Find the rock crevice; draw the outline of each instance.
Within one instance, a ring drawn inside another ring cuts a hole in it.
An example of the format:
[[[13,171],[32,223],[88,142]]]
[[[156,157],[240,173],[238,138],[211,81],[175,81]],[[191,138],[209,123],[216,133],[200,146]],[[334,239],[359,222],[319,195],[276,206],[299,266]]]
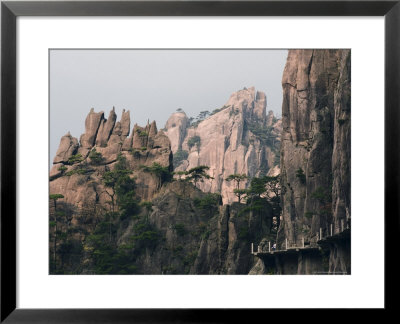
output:
[[[333,225],[333,234],[340,233],[350,220],[350,54],[350,50],[290,50],[282,79],[283,94],[282,119],[281,174],[282,196],[282,220],[278,238],[281,247],[287,238],[290,244],[300,245],[303,240],[317,243],[320,233],[325,237],[329,234]],[[335,247],[335,251],[345,251]],[[340,265],[346,262],[336,262]],[[348,257],[343,258],[348,261]]]

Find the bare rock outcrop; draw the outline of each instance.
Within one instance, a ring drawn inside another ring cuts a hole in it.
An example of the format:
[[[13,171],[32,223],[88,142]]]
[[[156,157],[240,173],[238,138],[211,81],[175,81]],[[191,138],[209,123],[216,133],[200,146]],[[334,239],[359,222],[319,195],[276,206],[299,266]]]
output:
[[[129,135],[130,131],[130,111],[125,111],[125,108],[122,113],[120,124],[121,126],[121,136],[126,137]]]
[[[282,195],[282,220],[277,242],[282,246],[284,239],[288,239],[289,244],[300,246],[303,239],[314,243],[320,240],[320,231],[323,238],[343,231],[350,219],[350,50],[290,50],[282,79],[283,94],[282,117],[281,173]]]
[[[206,180],[200,184],[200,189],[206,192],[221,192],[224,203],[231,203],[237,199],[233,193],[233,184],[225,180],[229,175],[237,173],[247,175],[251,177],[264,175],[277,164],[277,157],[279,153],[281,124],[275,119],[271,111],[266,117],[266,97],[264,93],[257,91],[253,87],[234,92],[224,106],[211,113],[209,117],[194,125],[190,126],[186,114],[182,112],[174,113],[165,124],[166,132],[171,142],[171,147],[174,154],[184,152],[188,155],[174,167],[176,171],[185,171],[200,165],[209,165],[209,175],[215,179]],[[244,182],[243,187],[248,185]]]
[[[350,171],[351,163],[350,159],[351,153],[351,82],[350,66],[351,62],[350,52],[346,51],[342,53],[340,69],[340,75],[337,88],[334,97],[334,133],[333,142],[332,165],[332,174],[333,178],[332,191],[332,206],[335,232],[340,231],[341,227],[349,221],[351,216],[350,191],[351,182]]]
[[[76,153],[77,149],[78,149],[79,145],[77,138],[71,136],[70,132],[69,132],[61,138],[60,144],[56,153],[56,155],[53,160],[54,165],[55,164],[60,163],[66,163],[71,156]]]
[[[124,156],[137,186],[135,193],[138,197],[144,200],[150,200],[159,189],[161,180],[156,176],[142,171],[142,165],[149,166],[155,163],[168,168],[172,168],[172,156],[169,139],[162,131],[158,132],[155,121],[144,128],[135,125],[134,134],[128,139],[130,123],[129,111],[123,113],[120,121],[116,122],[116,115],[114,109],[110,112],[108,120],[104,119],[104,112],[96,113],[92,108],[85,121],[86,131],[82,136],[80,146],[77,139],[68,134],[62,137],[58,151],[54,160],[54,165],[50,172],[50,194],[62,194],[64,197],[63,201],[78,210],[88,206],[98,205],[107,206],[110,197],[101,179],[104,173],[114,168],[119,155]],[[132,146],[136,133],[140,141],[140,145]],[[143,132],[138,135],[138,131]]]
[[[113,109],[110,113],[108,119],[102,119],[99,126],[98,133],[96,137],[96,146],[98,146],[102,147],[106,146],[113,129],[117,118],[114,107]]]
[[[185,138],[187,129],[190,125],[189,120],[184,111],[180,112],[177,112],[171,115],[167,121],[165,127],[167,136],[170,138],[171,144],[171,148],[174,153],[182,149],[182,144]]]
[[[81,147],[90,148],[95,144],[95,142],[98,130],[102,121],[104,118],[104,112],[102,112],[102,111],[98,113],[94,112],[94,108],[91,108],[90,112],[87,117],[85,121],[85,133],[81,135],[80,142]]]

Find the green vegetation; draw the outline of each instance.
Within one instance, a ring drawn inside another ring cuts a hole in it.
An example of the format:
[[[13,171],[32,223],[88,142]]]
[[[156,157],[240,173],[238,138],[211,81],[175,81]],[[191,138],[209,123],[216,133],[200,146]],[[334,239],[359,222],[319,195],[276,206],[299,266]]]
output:
[[[182,177],[188,174],[186,171],[176,171],[178,172],[173,172],[173,174],[178,176],[178,180],[180,181],[185,180],[187,179],[182,179]]]
[[[196,135],[197,136],[194,136],[190,138],[189,139],[187,143],[190,149],[194,146],[196,146],[196,147],[199,152],[201,142],[201,138],[200,137]]]
[[[230,106],[226,106],[224,105],[223,107],[215,109],[211,112],[210,116],[211,116],[229,107]]]
[[[96,148],[93,148],[89,154],[89,157],[92,163],[93,164],[97,165],[104,161],[102,154],[101,153],[96,151]]]
[[[50,212],[50,242],[53,238],[53,249],[52,258],[50,261],[50,271],[57,272],[57,243],[60,235],[62,234],[58,227],[58,220],[59,216],[62,216],[62,212],[61,214],[57,209],[57,200],[65,197],[61,194],[50,194],[49,199],[53,201],[54,207],[54,211]],[[54,231],[51,231],[52,227]]]
[[[49,196],[50,200],[53,200],[54,204],[54,208],[56,208],[56,203],[58,199],[61,199],[65,197],[61,194],[50,194]]]
[[[106,192],[110,198],[109,205],[109,210],[104,212],[93,233],[88,236],[85,242],[85,251],[89,255],[93,265],[93,271],[97,274],[131,274],[137,272],[137,267],[135,264],[137,257],[147,249],[153,249],[158,243],[161,236],[159,232],[148,221],[149,215],[152,209],[152,203],[147,201],[139,202],[135,196],[135,182],[131,175],[131,171],[125,157],[120,154],[117,159],[114,169],[103,174],[103,182],[107,189]],[[133,220],[132,235],[122,243],[117,243],[117,225],[122,223],[126,220]],[[146,214],[141,217],[140,212],[141,208],[146,209]]]
[[[238,202],[241,203],[241,198],[247,194],[247,190],[245,189],[239,189],[235,188],[233,191],[233,192],[238,198]]]
[[[236,188],[234,190],[234,194],[238,197],[238,201],[239,203],[241,202],[241,198],[246,192],[246,190],[244,189],[240,189],[240,183],[244,181],[248,178],[246,174],[230,174],[225,180],[229,182],[233,180],[236,184]]]
[[[272,217],[276,219],[276,226],[275,230],[279,229],[280,222],[280,218],[281,208],[280,204],[281,200],[281,193],[280,178],[279,176],[273,177],[268,176],[264,176],[259,178],[255,177],[251,179],[249,188],[242,191],[245,196],[247,206],[249,205],[238,214],[241,214],[246,211],[260,211],[264,210],[268,206],[270,206],[272,210]]]
[[[319,187],[311,194],[311,198],[318,200],[321,204],[324,204],[330,202],[331,198],[330,193],[322,187]]]
[[[311,219],[313,217],[314,213],[310,211],[307,211],[304,215],[307,219]]]
[[[111,200],[109,202],[111,212],[115,213],[118,207],[120,219],[125,219],[129,217],[133,217],[137,212],[139,210],[138,201],[135,197],[135,182],[131,175],[132,171],[128,169],[128,165],[125,157],[121,154],[118,155],[117,162],[112,171],[108,171],[103,174],[103,181],[105,186],[111,189],[111,191],[106,191]]]
[[[75,174],[82,175],[86,174],[88,171],[88,170],[86,166],[82,166],[77,168],[76,168],[65,173],[66,176],[71,176]]]
[[[301,169],[303,168],[299,168],[296,172],[296,177],[299,178],[300,182],[303,184],[307,183],[306,182],[306,175],[305,175],[303,170]]]
[[[238,235],[238,239],[242,240],[246,240],[246,242],[249,238],[249,231],[247,227],[241,227],[239,230]]]
[[[78,163],[83,161],[83,158],[81,154],[79,152],[78,154],[72,155],[68,160],[68,164],[72,165],[73,164]]]
[[[192,234],[195,237],[204,239],[205,238],[207,238],[209,233],[208,232],[207,237],[205,237],[206,233],[209,231],[208,226],[206,223],[202,222],[200,222],[197,226],[195,230]]]
[[[249,123],[248,128],[256,137],[262,144],[272,147],[274,147],[276,142],[277,142],[277,138],[276,136],[272,134],[273,128],[274,127],[270,126],[265,127],[256,123]]]
[[[318,187],[311,195],[311,198],[317,200],[320,204],[320,208],[318,212],[316,211],[313,213],[319,215],[329,217],[332,213],[332,199],[331,190],[326,189],[322,187]]]
[[[145,220],[147,221],[145,222],[148,222],[150,214],[153,209],[153,205],[152,202],[148,201],[144,201],[140,203],[140,206],[145,208],[147,212]]]
[[[178,236],[183,237],[187,232],[185,228],[184,224],[180,223],[178,223],[174,225],[173,228]]]
[[[63,194],[51,194],[49,197],[50,201],[49,220],[49,260],[50,272],[54,274],[68,274],[81,273],[81,261],[83,245],[81,240],[77,238],[73,235],[81,230],[77,227],[72,225],[72,220],[74,211],[74,207],[65,202]]]
[[[137,132],[139,137],[148,137],[148,133],[146,131],[138,129]]]
[[[117,244],[116,239],[117,228],[115,223],[111,223],[111,229],[107,217],[103,221],[98,224],[94,232],[87,237],[85,251],[90,255],[93,265],[93,269],[96,274],[132,274],[137,272],[136,259],[147,249],[154,249],[160,239],[160,235],[156,229],[144,220],[138,220],[133,227],[133,235],[127,239],[126,243]]]
[[[192,181],[195,187],[199,181],[203,183],[204,179],[214,179],[213,177],[209,176],[206,172],[206,170],[210,170],[208,166],[200,165],[202,166],[195,167],[191,169],[188,171],[187,172],[188,177],[186,178],[190,181]]]
[[[235,116],[239,114],[239,109],[235,108],[237,109],[235,109],[232,107],[229,113],[229,117]]]
[[[189,120],[190,126],[195,128],[196,127],[198,126],[200,122],[201,122],[205,119],[210,115],[210,112],[208,111],[201,111],[195,120],[192,116]]]
[[[138,222],[134,227],[134,234],[131,238],[132,241],[135,245],[137,249],[137,247],[146,248],[154,248],[160,238],[160,234],[158,232],[151,224],[144,222]]]
[[[194,205],[198,208],[203,210],[208,211],[210,219],[218,210],[218,206],[223,204],[222,203],[222,196],[218,193],[208,193],[201,198],[195,198],[194,201]]]
[[[183,265],[188,268],[186,272],[187,273],[189,273],[190,267],[194,264],[197,257],[197,251],[193,251],[189,253],[183,258]]]
[[[201,111],[198,116],[197,119],[199,120],[203,120],[207,118],[210,114],[210,112],[208,111]]]
[[[151,166],[141,165],[140,168],[145,172],[151,173],[157,177],[159,181],[159,188],[165,182],[171,181],[173,176],[169,169],[169,167],[164,167],[162,166],[158,163],[154,162]]]
[[[176,167],[183,161],[187,159],[188,155],[189,155],[187,151],[179,149],[174,155],[173,153],[173,166]]]
[[[196,128],[202,121],[209,117],[214,115],[219,112],[229,107],[224,105],[223,107],[215,109],[211,112],[210,112],[206,110],[205,111],[201,111],[199,114],[196,118],[190,117],[189,120],[190,127]]]
[[[58,168],[58,172],[59,170],[63,175],[65,172],[68,168],[66,166],[62,165]]]

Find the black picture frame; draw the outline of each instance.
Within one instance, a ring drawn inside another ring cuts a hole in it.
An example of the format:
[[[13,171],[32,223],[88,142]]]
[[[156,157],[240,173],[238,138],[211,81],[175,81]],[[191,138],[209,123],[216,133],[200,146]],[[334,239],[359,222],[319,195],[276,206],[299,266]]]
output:
[[[182,323],[203,322],[233,322],[240,315],[255,317],[265,316],[265,310],[238,310],[216,309],[212,310],[174,309],[16,309],[16,302],[16,165],[17,161],[16,150],[16,18],[20,16],[385,16],[385,22],[385,310],[395,308],[395,300],[390,297],[398,285],[399,281],[394,267],[389,266],[390,256],[397,256],[396,246],[390,244],[399,234],[400,197],[399,192],[399,163],[400,149],[399,140],[400,118],[399,110],[400,94],[400,1],[264,1],[78,1],[1,1],[1,243],[1,322],[8,323],[107,323],[178,322]]]

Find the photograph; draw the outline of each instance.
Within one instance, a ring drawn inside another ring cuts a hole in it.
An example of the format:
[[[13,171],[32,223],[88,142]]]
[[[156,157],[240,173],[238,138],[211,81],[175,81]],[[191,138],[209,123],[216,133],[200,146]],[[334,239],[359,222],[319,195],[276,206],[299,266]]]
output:
[[[351,275],[351,49],[179,49],[67,49],[51,48],[49,52],[49,188],[48,267],[50,275]]]

